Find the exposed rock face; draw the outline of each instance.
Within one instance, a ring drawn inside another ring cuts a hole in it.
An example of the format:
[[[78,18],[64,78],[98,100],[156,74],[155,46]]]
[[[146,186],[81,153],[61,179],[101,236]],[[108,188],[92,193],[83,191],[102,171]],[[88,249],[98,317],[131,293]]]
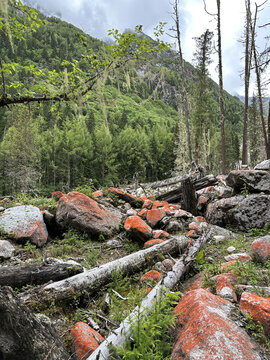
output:
[[[270,259],[270,235],[266,235],[266,236],[258,238],[259,239],[254,240],[252,244],[251,245],[253,252],[258,257],[260,261],[265,262],[269,259]]]
[[[71,335],[76,354],[76,358],[79,360],[85,360],[91,355],[104,339],[100,334],[85,323],[83,322],[77,322],[71,331]]]
[[[270,221],[270,195],[258,194],[253,194],[246,197],[242,196],[238,196],[227,199],[217,201],[208,205],[206,215],[207,221],[213,224],[225,227],[227,225],[236,227],[240,230],[245,231],[254,228],[263,228],[266,223]]]
[[[255,346],[251,341],[247,334],[231,320],[227,317],[230,307],[229,302],[218,297],[203,289],[193,290],[184,295],[175,309],[176,321],[176,331],[175,338],[176,342],[172,354],[172,360],[193,360],[197,359],[210,360],[216,359],[219,360],[262,360]]]
[[[252,318],[255,321],[259,321],[262,325],[266,334],[270,336],[270,298],[261,297],[255,294],[252,294],[248,292],[244,292],[241,297],[240,303],[240,307],[241,311],[244,315],[249,314]]]
[[[256,165],[254,169],[257,170],[261,170],[270,171],[270,159],[266,160]]]
[[[160,272],[156,270],[152,270],[148,272],[141,277],[140,282],[157,282],[161,280],[162,278],[162,276]]]
[[[61,227],[62,230],[67,230],[69,227],[95,235],[102,234],[107,236],[111,234],[119,228],[119,218],[114,214],[104,207],[100,207],[97,202],[82,193],[76,192],[71,192],[66,195],[64,195],[59,199],[56,214],[56,224]]]
[[[270,172],[262,170],[234,170],[229,173],[226,179],[226,183],[234,189],[238,193],[240,193],[244,186],[251,193],[261,192],[270,193]]]
[[[147,211],[146,215],[146,219],[149,225],[153,228],[159,223],[166,214],[166,212],[164,208],[152,208],[152,209]]]
[[[157,244],[160,244],[164,242],[164,240],[160,239],[154,239],[150,240],[146,242],[145,241],[144,247],[147,248],[151,247]]]
[[[14,254],[15,253],[15,249],[14,247],[9,241],[5,240],[0,240],[0,259],[7,259],[11,258]]]
[[[152,230],[150,226],[146,224],[147,223],[138,216],[130,216],[132,217],[128,217],[125,223],[124,227],[125,229],[131,237],[140,241],[144,242],[152,238]]]
[[[41,211],[37,207],[30,205],[25,206],[19,206],[7,209],[0,217],[0,229],[6,233],[8,237],[12,238],[20,242],[24,242],[29,241],[39,247],[43,245],[47,242],[48,232],[45,224],[43,218]]]

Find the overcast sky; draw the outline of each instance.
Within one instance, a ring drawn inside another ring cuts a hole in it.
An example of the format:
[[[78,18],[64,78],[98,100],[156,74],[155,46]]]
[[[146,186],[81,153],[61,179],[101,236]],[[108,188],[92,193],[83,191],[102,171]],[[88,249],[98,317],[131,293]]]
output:
[[[126,28],[133,28],[138,24],[143,25],[143,31],[151,36],[153,27],[161,21],[168,22],[168,30],[172,24],[171,17],[172,7],[169,0],[44,0],[25,0],[29,5],[37,7],[38,5],[50,13],[59,16],[64,20],[73,24],[92,36],[102,39],[106,38],[108,29],[116,28],[123,32]],[[243,46],[239,41],[243,34],[243,29],[245,13],[245,0],[223,0],[221,4],[222,32],[222,39],[224,82],[224,86],[226,90],[233,94],[238,93],[243,95],[243,79],[240,78],[240,74],[243,68]],[[183,55],[187,61],[192,62],[195,45],[193,38],[199,36],[208,28],[214,31],[216,27],[216,21],[210,16],[205,13],[203,5],[203,0],[180,0],[180,9],[182,32]],[[268,1],[259,15],[258,25],[261,25],[270,22],[270,0]],[[257,42],[263,50],[266,45],[265,36],[270,35],[270,26],[258,30]],[[216,0],[206,0],[208,11],[214,13],[216,12]],[[212,78],[216,81],[218,80],[216,69],[217,63],[216,56],[210,70]],[[261,4],[264,0],[257,0],[257,4]],[[173,42],[168,36],[165,40]],[[250,96],[254,88],[252,87]]]

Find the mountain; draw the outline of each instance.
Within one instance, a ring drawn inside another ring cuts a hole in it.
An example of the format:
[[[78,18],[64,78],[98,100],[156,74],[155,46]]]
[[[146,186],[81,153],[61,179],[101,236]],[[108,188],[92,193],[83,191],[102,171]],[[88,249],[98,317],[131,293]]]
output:
[[[265,106],[269,106],[268,105],[270,101],[270,97],[263,97],[263,103]],[[236,93],[235,95],[243,104],[245,101],[245,97]],[[249,104],[253,103],[252,102],[252,97],[249,97]]]
[[[38,188],[40,192],[57,188],[65,191],[88,182],[97,186],[134,181],[149,181],[166,178],[175,168],[175,159],[180,161],[182,171],[188,168],[185,128],[182,117],[178,113],[179,101],[183,76],[187,79],[187,83],[191,115],[190,122],[192,140],[193,144],[197,142],[193,123],[196,82],[196,69],[189,63],[185,62],[185,74],[181,73],[177,54],[170,50],[139,63],[130,62],[124,67],[106,75],[87,96],[74,103],[42,103],[38,105],[31,105],[31,121],[27,121],[29,108],[13,107],[11,112],[7,109],[0,109],[0,174],[0,189],[3,193],[18,189]],[[81,56],[84,52],[85,48],[78,36],[82,35],[86,36],[86,45],[96,53],[106,55],[106,43],[83,33],[80,29],[55,17],[46,17],[39,12],[40,17],[47,18],[47,26],[38,28],[36,32],[28,32],[23,41],[13,40],[12,46],[8,37],[2,36],[1,55],[5,62],[15,62],[19,64],[18,71],[7,77],[8,81],[23,83],[30,94],[36,83],[41,84],[47,79],[33,78],[26,69],[30,66],[36,66],[47,71],[61,71],[63,60],[76,60],[80,71],[87,73],[89,65],[86,58]],[[206,161],[209,170],[219,173],[221,164],[218,93],[218,85],[209,79],[208,85],[211,108],[209,115],[209,129],[202,136],[200,154],[202,161]],[[228,168],[238,160],[239,152],[239,142],[238,135],[242,130],[243,106],[238,99],[225,92],[225,116],[228,152]],[[18,87],[9,88],[11,94],[18,92]],[[19,135],[24,132],[28,142]],[[203,137],[207,137],[207,147],[204,142]],[[22,171],[22,163],[27,164]]]

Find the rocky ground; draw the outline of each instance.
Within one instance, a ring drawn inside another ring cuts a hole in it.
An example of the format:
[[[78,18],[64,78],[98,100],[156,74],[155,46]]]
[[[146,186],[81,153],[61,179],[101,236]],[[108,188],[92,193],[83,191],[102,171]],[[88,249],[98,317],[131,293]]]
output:
[[[183,176],[150,184],[139,184],[121,189],[111,188],[90,193],[86,189],[65,194],[58,192],[53,193],[52,199],[4,198],[0,199],[0,319],[3,326],[0,330],[0,359],[8,360],[25,359],[90,359],[109,358],[106,354],[110,338],[114,345],[122,346],[120,341],[129,340],[133,343],[133,351],[139,351],[134,323],[128,331],[126,318],[133,309],[142,302],[155,313],[157,297],[161,303],[158,315],[152,323],[140,318],[145,327],[140,329],[145,348],[139,350],[149,355],[138,355],[137,359],[216,359],[225,360],[270,359],[270,161],[266,161],[252,170],[233,170],[226,176],[212,177],[213,185],[200,188],[205,180],[196,178],[196,174],[190,175],[194,188],[191,200],[197,200],[192,214],[187,209],[183,186]],[[147,338],[152,345],[161,343],[163,348],[154,351],[167,351],[166,355],[151,355],[152,350],[146,349]],[[171,313],[171,320],[161,337],[154,330],[161,318],[164,326]],[[121,358],[133,359],[137,356],[124,353]],[[162,200],[173,195],[173,203]],[[126,336],[122,335],[122,324],[125,324]],[[162,308],[163,301],[169,306]],[[151,329],[143,334],[148,325]],[[174,296],[170,302],[167,296]]]

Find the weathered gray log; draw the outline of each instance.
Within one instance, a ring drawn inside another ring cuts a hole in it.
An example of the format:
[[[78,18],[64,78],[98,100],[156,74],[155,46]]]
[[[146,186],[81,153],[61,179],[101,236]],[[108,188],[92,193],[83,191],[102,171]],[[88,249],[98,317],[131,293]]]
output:
[[[195,189],[190,177],[189,177],[183,181],[181,189],[182,189],[182,208],[195,216],[197,215],[197,205],[196,194]]]
[[[10,200],[14,200],[16,198],[13,196],[0,196],[0,200],[2,200],[6,199],[6,198]]]
[[[165,201],[173,203],[174,202],[180,202],[182,199],[182,185],[181,185],[175,189],[169,191],[158,196],[157,195],[157,200]],[[215,176],[210,174],[202,178],[195,180],[191,179],[193,185],[196,191],[202,189],[202,188],[217,184],[218,182]],[[187,177],[186,175],[182,181],[184,181]]]
[[[7,360],[64,360],[68,360],[70,358],[59,336],[49,324],[44,325],[40,322],[37,319],[13,291],[10,287],[0,287],[0,359]]]
[[[83,267],[79,265],[75,265],[66,263],[55,263],[53,264],[45,262],[40,263],[21,266],[10,266],[0,267],[0,286],[8,285],[14,288],[19,287],[26,285],[37,285],[44,284],[50,281],[50,280],[57,281],[64,279],[83,272]]]
[[[89,294],[94,292],[110,282],[114,271],[121,271],[123,275],[132,274],[137,272],[151,265],[160,259],[160,256],[168,254],[176,254],[187,246],[188,240],[185,236],[177,236],[170,239],[161,244],[155,245],[153,247],[143,250],[137,252],[98,267],[88,270],[81,274],[76,275],[65,280],[55,282],[35,291],[27,291],[20,294],[21,298],[30,306],[42,305],[47,305],[51,303],[51,301],[67,301],[81,296],[85,293]]]
[[[149,184],[150,183],[145,184],[145,187],[148,188],[156,189],[157,188],[167,186],[176,184],[180,182],[184,179],[186,175],[180,175],[178,176],[163,180],[154,182]]]
[[[110,350],[112,346],[117,347],[122,347],[132,334],[131,333],[131,324],[139,321],[142,311],[145,317],[147,313],[149,314],[154,306],[156,301],[160,301],[165,294],[175,287],[180,280],[187,271],[196,257],[196,256],[205,243],[211,238],[211,232],[208,232],[197,240],[175,264],[170,272],[168,272],[167,276],[157,284],[143,300],[140,306],[135,308],[135,309],[120,325],[86,360],[96,360],[100,359],[105,360],[110,359]]]

